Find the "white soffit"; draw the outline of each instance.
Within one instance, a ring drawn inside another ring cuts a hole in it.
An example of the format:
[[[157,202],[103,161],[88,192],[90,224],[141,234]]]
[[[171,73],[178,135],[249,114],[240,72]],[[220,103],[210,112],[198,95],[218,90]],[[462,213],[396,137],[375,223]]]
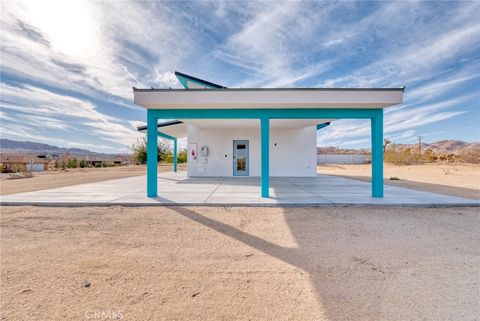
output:
[[[179,120],[184,123],[175,124],[166,126],[158,127],[158,131],[178,138],[186,137],[187,133],[187,125],[192,125],[197,127],[206,129],[237,128],[241,128],[260,129],[260,121],[255,119],[240,119],[234,120],[230,119],[196,120],[188,119],[186,120]],[[334,121],[330,119],[272,119],[270,122],[270,128],[306,128],[304,127],[314,126],[328,122]],[[142,131],[146,133],[146,129]]]
[[[254,119],[239,119],[235,120],[229,119],[196,120],[192,119],[185,120],[180,120],[186,123],[200,128],[260,128],[260,120]],[[315,126],[318,124],[329,122],[332,121],[329,119],[270,119],[270,128],[301,128],[311,126]]]
[[[187,90],[177,89],[156,89],[150,90],[134,89],[134,104],[150,109],[216,109],[243,108],[247,109],[256,108],[383,108],[403,103],[403,89],[311,89],[306,89],[191,89]]]

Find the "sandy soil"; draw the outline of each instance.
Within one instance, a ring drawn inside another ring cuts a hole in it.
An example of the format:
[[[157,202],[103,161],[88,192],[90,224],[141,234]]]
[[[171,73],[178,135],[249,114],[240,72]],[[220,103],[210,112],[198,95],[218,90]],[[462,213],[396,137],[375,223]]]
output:
[[[399,166],[384,164],[384,172],[385,184],[402,187],[463,197],[480,200],[480,165],[468,164],[433,164],[417,165]],[[371,175],[371,165],[326,165],[317,167],[317,172],[323,174],[334,175],[367,181],[370,181]],[[392,177],[401,179],[399,180],[390,180]]]
[[[366,320],[477,320],[480,315],[480,220],[478,208],[442,208],[438,209],[358,207],[306,208],[195,208],[177,207],[127,208],[117,207],[95,208],[2,207],[1,212],[1,302],[2,320],[92,320],[95,312],[128,320],[343,320],[361,321]]]
[[[73,185],[96,182],[126,177],[144,175],[146,174],[146,166],[120,166],[122,167],[71,169],[65,171],[47,171],[34,174],[34,178],[18,179],[7,179],[8,175],[4,173],[0,178],[0,195],[5,195],[31,191],[69,186]],[[173,166],[169,164],[163,165],[159,165],[159,171],[171,171]],[[179,163],[179,170],[184,169],[186,165]]]

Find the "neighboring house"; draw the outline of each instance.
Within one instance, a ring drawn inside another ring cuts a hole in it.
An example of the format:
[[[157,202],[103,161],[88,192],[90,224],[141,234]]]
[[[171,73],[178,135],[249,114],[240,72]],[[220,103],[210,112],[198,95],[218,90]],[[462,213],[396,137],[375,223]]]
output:
[[[0,154],[0,165],[3,171],[13,172],[30,171],[41,171],[48,170],[48,166],[49,162],[46,158],[39,158],[35,156],[29,155],[10,155]]]
[[[116,165],[129,165],[133,162],[131,162],[131,158],[127,156],[118,155],[113,158],[113,163]]]
[[[134,89],[134,103],[147,109],[147,126],[141,126],[137,130],[147,132],[148,158],[147,163],[147,195],[152,197],[157,196],[157,136],[174,141],[174,165],[176,160],[177,139],[187,137],[187,176],[192,177],[215,177],[248,176],[261,177],[261,195],[269,198],[269,180],[270,176],[305,177],[316,177],[317,151],[317,130],[329,125],[334,119],[369,119],[371,124],[372,142],[372,196],[383,197],[383,108],[403,103],[403,88],[228,88],[191,76],[176,72],[176,76],[185,89]],[[157,123],[159,119],[174,119],[170,121]]]

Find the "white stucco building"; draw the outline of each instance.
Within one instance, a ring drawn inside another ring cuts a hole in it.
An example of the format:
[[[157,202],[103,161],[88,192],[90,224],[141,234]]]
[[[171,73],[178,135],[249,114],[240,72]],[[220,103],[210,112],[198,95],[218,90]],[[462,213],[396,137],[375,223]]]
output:
[[[402,103],[404,88],[228,88],[191,76],[176,72],[177,77],[185,89],[134,89],[134,103],[147,109],[147,126],[138,127],[140,131],[147,131],[148,144],[147,163],[147,195],[152,197],[157,195],[157,136],[173,140],[175,158],[177,153],[177,139],[187,137],[187,176],[192,177],[221,177],[244,176],[261,177],[261,197],[269,197],[269,177],[316,177],[316,157],[317,130],[329,125],[332,120],[343,118],[371,120],[372,138],[372,196],[383,197],[383,156],[382,152],[383,130],[383,108]],[[174,167],[176,172],[176,157]]]
[[[187,176],[192,177],[260,176],[261,168],[260,141],[260,123],[256,120],[182,120],[174,122],[159,123],[159,130],[163,133],[177,138],[186,137],[188,149],[187,156]],[[272,120],[270,132],[270,175],[279,177],[286,176],[316,176],[316,160],[317,120],[298,120],[294,121]]]

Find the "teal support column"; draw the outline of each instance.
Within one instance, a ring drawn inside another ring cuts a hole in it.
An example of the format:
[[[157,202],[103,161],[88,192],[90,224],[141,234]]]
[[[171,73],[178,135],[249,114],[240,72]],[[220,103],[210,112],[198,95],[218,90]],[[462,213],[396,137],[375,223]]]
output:
[[[261,120],[261,196],[265,198],[269,198],[269,139],[269,130],[270,132],[269,123],[269,118],[264,116]]]
[[[158,132],[158,136],[165,139],[173,141],[174,145],[173,156],[173,166],[174,172],[177,172],[177,138],[169,135],[162,132]]]
[[[174,141],[173,156],[173,162],[174,172],[177,172],[177,140],[175,137]]]
[[[158,155],[157,118],[153,110],[148,110],[147,113],[147,197],[157,197],[157,175]]]
[[[371,166],[372,168],[372,196],[381,198],[384,197],[384,189],[383,166],[383,109],[379,109],[371,119],[371,140],[372,162]]]

